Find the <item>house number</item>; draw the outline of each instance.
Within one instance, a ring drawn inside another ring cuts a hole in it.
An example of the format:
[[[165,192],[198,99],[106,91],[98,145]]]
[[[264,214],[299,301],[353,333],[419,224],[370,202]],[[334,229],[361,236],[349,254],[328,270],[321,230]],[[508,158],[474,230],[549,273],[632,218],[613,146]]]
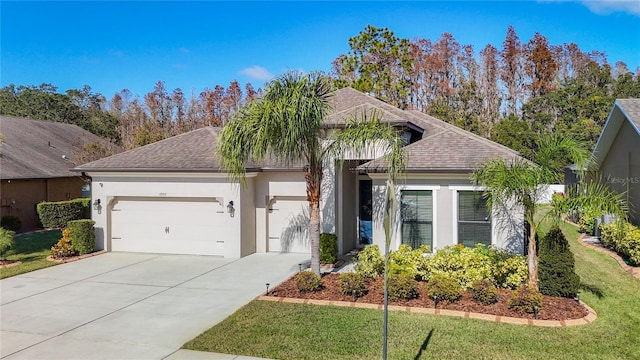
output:
[[[159,193],[159,196],[165,196],[168,194],[166,192],[163,192]]]

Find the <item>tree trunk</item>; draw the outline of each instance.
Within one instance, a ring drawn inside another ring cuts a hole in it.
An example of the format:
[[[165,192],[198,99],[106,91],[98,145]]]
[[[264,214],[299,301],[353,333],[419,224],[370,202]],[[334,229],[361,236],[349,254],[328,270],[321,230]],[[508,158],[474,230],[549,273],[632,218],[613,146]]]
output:
[[[320,209],[319,207],[321,191],[322,171],[322,165],[313,164],[305,169],[305,178],[307,186],[307,199],[309,203],[310,215],[310,226],[309,230],[311,249],[311,270],[318,275],[320,275]]]
[[[537,256],[536,233],[537,230],[534,224],[532,219],[529,226],[530,230],[529,238],[528,253],[528,285],[535,287],[536,290],[538,290],[538,263]]]
[[[320,250],[319,246],[320,238],[320,215],[319,202],[310,202],[310,233],[311,255],[311,267],[312,271],[318,275],[320,275]]]

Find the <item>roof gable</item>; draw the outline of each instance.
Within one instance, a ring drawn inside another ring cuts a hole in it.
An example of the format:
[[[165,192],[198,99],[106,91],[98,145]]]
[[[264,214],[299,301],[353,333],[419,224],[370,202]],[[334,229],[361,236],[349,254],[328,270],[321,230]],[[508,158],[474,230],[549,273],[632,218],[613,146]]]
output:
[[[617,99],[614,104],[595,146],[593,152],[593,156],[595,160],[596,167],[599,168],[602,162],[603,162],[624,122],[627,121],[640,137],[640,99]]]
[[[105,140],[75,125],[62,123],[35,120],[10,116],[0,116],[0,131],[4,138],[0,147],[1,179],[27,179],[78,176],[70,170],[76,165],[75,153],[81,149],[84,144]]]
[[[327,118],[330,124],[339,124],[345,121],[350,116],[361,116],[364,112],[370,116],[374,110],[383,122],[394,124],[406,123],[415,125],[423,130],[422,139],[404,148],[406,159],[407,171],[470,171],[479,167],[485,162],[493,158],[500,158],[511,160],[519,157],[518,152],[424,113],[416,110],[403,110],[351,88],[345,88],[336,91],[333,99],[335,112]],[[384,169],[386,161],[382,158],[360,165],[359,169],[367,171],[376,171]]]

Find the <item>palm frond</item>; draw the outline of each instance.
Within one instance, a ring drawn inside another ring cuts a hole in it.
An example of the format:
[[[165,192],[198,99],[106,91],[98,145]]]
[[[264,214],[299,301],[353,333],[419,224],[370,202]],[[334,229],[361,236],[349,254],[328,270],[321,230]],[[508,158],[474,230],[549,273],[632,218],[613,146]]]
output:
[[[402,149],[403,145],[403,139],[395,128],[388,124],[382,123],[380,116],[375,110],[368,113],[353,114],[348,120],[344,130],[332,134],[326,151],[333,158],[339,161],[345,158],[345,154],[352,153],[361,158],[369,158],[373,159],[378,157],[383,156],[387,163],[387,174],[390,179],[396,179],[406,166],[404,153]]]
[[[309,163],[321,159],[319,153],[323,150],[318,136],[329,107],[330,79],[320,72],[305,74],[298,72],[287,72],[269,83],[263,96],[246,105],[226,124],[221,133],[217,150],[220,156],[222,169],[227,171],[232,179],[244,181],[245,171],[248,162],[253,161],[258,163],[271,156],[288,165],[296,163]]]

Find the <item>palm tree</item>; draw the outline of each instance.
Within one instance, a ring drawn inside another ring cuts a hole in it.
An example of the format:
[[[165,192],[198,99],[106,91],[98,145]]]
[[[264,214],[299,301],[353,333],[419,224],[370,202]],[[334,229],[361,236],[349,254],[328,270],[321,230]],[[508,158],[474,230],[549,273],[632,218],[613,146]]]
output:
[[[534,162],[521,158],[510,161],[499,159],[490,160],[472,174],[472,181],[477,185],[484,185],[487,189],[486,195],[489,201],[490,208],[500,210],[511,210],[515,207],[520,207],[524,212],[524,217],[529,227],[528,248],[528,285],[538,288],[538,267],[536,241],[536,232],[540,223],[545,217],[536,220],[535,216],[541,196],[545,190],[543,185],[563,182],[563,162],[559,160],[566,157],[576,164],[579,169],[587,169],[592,161],[591,153],[580,143],[570,138],[553,135],[540,137],[537,142],[538,148],[533,157]],[[585,186],[583,191],[575,195],[573,199],[564,203],[564,211],[587,204],[622,216],[625,212],[625,207],[621,197],[617,196],[601,186]]]
[[[311,268],[316,274],[320,274],[319,240],[320,234],[320,203],[324,162],[342,158],[345,151],[352,150],[363,152],[373,149],[381,150],[390,161],[389,172],[395,176],[403,163],[401,148],[403,144],[400,136],[391,126],[380,123],[377,119],[352,119],[342,131],[336,133],[330,139],[324,138],[324,119],[330,109],[331,80],[321,72],[305,74],[290,71],[276,78],[268,84],[263,95],[244,106],[225,126],[221,131],[218,148],[221,159],[221,164],[233,180],[244,182],[246,164],[251,160],[257,162],[272,156],[288,165],[303,164],[310,218]]]

